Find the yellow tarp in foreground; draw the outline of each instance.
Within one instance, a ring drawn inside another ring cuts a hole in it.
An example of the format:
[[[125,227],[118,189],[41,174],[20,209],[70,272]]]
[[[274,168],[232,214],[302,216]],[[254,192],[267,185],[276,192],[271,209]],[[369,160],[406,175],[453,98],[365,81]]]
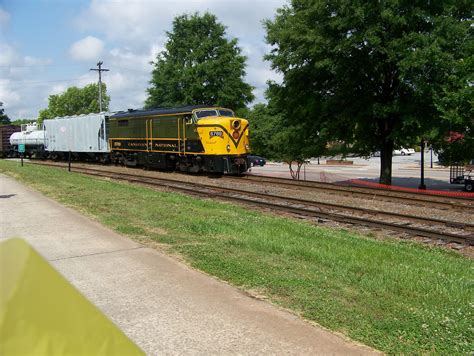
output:
[[[132,342],[109,320],[33,249],[21,239],[11,239],[0,243],[0,355],[16,355],[20,354],[41,355],[143,355],[142,351]]]

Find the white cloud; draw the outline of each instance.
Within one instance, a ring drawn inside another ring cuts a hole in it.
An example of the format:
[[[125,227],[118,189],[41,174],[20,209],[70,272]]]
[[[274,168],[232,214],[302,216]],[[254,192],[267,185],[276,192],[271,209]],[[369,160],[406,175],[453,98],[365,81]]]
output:
[[[0,79],[0,100],[3,104],[4,108],[7,108],[15,105],[19,103],[21,98],[20,94],[16,91],[11,89],[10,87],[11,81],[7,79]]]
[[[281,83],[282,79],[282,75],[270,69],[263,65],[259,67],[248,68],[247,73],[247,77],[251,79],[252,83],[257,87],[265,86],[265,85],[269,80]]]
[[[41,78],[41,74],[45,71],[43,66],[52,63],[51,59],[28,56],[22,56],[14,47],[7,43],[0,43],[0,101],[4,103],[4,107],[7,114],[10,118],[15,119],[21,117],[36,115],[37,111],[36,106],[40,99],[37,88],[32,83],[37,83]]]
[[[10,15],[7,11],[3,10],[0,6],[0,28],[5,27],[7,27],[8,24],[10,19]]]
[[[25,66],[39,66],[48,65],[52,63],[52,60],[48,58],[38,58],[29,56],[25,56],[23,59]]]
[[[131,87],[132,82],[127,80],[125,76],[121,73],[117,72],[108,76],[106,84],[109,91],[109,92],[116,91],[120,91]]]
[[[19,57],[14,48],[9,45],[6,43],[0,43],[0,54],[1,52],[0,59],[0,65],[3,66],[8,66],[12,65],[16,62],[17,62]]]
[[[129,108],[139,108],[143,106],[153,67],[150,62],[155,60],[157,53],[163,50],[167,39],[166,32],[171,30],[173,18],[179,14],[209,11],[217,16],[219,21],[227,27],[227,37],[238,38],[239,44],[247,58],[246,81],[255,87],[256,102],[263,101],[267,80],[279,80],[279,75],[271,70],[269,63],[263,61],[262,56],[270,51],[264,40],[265,31],[262,25],[263,20],[274,16],[276,8],[286,4],[288,0],[240,0],[236,1],[212,0],[91,0],[77,17],[75,23],[75,33],[65,33],[64,36],[79,36],[79,40],[66,49],[74,60],[80,61],[84,66],[67,63],[63,58],[53,61],[47,58],[37,58],[16,48],[28,48],[27,43],[13,42],[0,44],[0,78],[4,78],[0,86],[0,101],[9,102],[5,109],[10,117],[16,118],[20,115],[34,116],[47,105],[48,95],[62,93],[70,86],[82,87],[91,83],[97,83],[98,77],[97,73],[88,70],[95,67],[96,60],[104,60],[104,66],[111,71],[103,73],[102,78],[111,97],[111,110],[125,110]],[[0,30],[15,18],[0,7]],[[78,80],[59,80],[79,77]],[[71,28],[66,26],[63,30],[70,32]]]
[[[58,84],[54,85],[50,91],[49,90],[49,95],[55,95],[60,94],[66,91],[67,87],[66,85],[62,83],[63,84]],[[46,103],[48,101],[46,97],[45,99]]]
[[[151,53],[152,49],[143,53],[134,52],[129,48],[113,48],[109,53],[108,58],[110,62],[110,65],[122,69],[121,67],[126,67],[127,69],[139,71],[151,71],[151,66],[150,61],[152,60]]]
[[[68,86],[74,86],[81,87],[81,88],[85,86],[90,84],[95,83],[98,81],[98,75],[95,73],[97,72],[87,72],[87,73],[81,76],[80,77],[74,84]]]
[[[83,31],[95,30],[104,32],[109,39],[120,40],[132,40],[142,42],[165,35],[165,31],[169,30],[174,17],[185,13],[189,14],[208,11],[216,15],[221,22],[227,26],[230,35],[240,37],[251,37],[263,31],[261,20],[273,17],[276,9],[287,3],[287,0],[247,0],[233,1],[211,0],[165,0],[144,2],[135,0],[92,0],[89,7],[78,17],[77,24]]]
[[[104,41],[92,36],[88,36],[74,43],[71,47],[69,52],[71,56],[74,60],[85,61],[95,60],[99,60],[104,48]]]
[[[29,56],[21,56],[19,52],[12,46],[7,43],[0,43],[0,77],[12,79],[16,79],[21,78],[32,71],[32,67],[38,66],[42,66],[47,65],[52,63],[51,59],[47,58],[40,58]]]
[[[264,41],[265,33],[262,21],[273,17],[277,8],[286,4],[287,0],[245,0],[235,1],[209,0],[164,0],[147,2],[132,0],[92,0],[89,6],[78,18],[76,23],[81,31],[97,31],[104,34],[107,39],[119,45],[114,48],[104,60],[111,69],[120,70],[128,82],[126,90],[134,89],[137,93],[140,89],[144,93],[151,77],[138,71],[145,71],[150,73],[152,68],[148,62],[155,60],[157,53],[163,50],[167,39],[165,31],[170,31],[174,17],[181,14],[208,11],[216,15],[219,21],[227,27],[227,37],[238,37],[239,45],[248,59],[247,73],[246,80],[256,88],[254,93],[257,102],[265,100],[263,94],[268,80],[280,81],[281,76],[271,70],[269,63],[263,61],[263,55],[269,52],[269,47]],[[121,98],[118,104],[122,104],[127,93],[118,92]],[[111,104],[116,105],[114,95]],[[135,96],[136,98],[146,96],[143,94]]]

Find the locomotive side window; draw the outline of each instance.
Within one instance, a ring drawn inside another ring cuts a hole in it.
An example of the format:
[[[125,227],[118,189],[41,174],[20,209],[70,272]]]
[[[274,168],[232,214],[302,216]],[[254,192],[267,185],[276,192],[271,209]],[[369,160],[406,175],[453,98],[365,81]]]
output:
[[[122,126],[128,126],[128,120],[119,120],[118,122],[118,126],[124,127]]]

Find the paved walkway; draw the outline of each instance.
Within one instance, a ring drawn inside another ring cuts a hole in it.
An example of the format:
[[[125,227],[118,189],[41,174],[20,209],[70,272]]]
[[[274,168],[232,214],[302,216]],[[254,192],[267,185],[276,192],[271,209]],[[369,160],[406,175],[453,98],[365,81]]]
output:
[[[148,354],[366,354],[372,351],[367,348],[347,341],[336,335],[307,323],[294,316],[265,302],[250,298],[233,287],[191,269],[178,261],[155,250],[143,246],[124,237],[53,201],[5,176],[0,174],[0,240],[15,237],[23,237],[92,302],[97,306],[127,334],[130,338]]]

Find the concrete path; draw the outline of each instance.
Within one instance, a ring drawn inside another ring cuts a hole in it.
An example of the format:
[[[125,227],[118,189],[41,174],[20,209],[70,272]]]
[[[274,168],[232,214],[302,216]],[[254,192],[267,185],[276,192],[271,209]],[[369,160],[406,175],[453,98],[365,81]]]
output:
[[[233,287],[193,270],[180,262],[157,251],[138,244],[27,188],[10,178],[0,174],[0,241],[12,237],[24,238],[93,303],[97,306],[113,321],[141,348],[149,355],[166,354],[367,354],[373,351],[363,346],[357,345],[327,331],[309,324],[292,315],[265,302],[250,298]]]

